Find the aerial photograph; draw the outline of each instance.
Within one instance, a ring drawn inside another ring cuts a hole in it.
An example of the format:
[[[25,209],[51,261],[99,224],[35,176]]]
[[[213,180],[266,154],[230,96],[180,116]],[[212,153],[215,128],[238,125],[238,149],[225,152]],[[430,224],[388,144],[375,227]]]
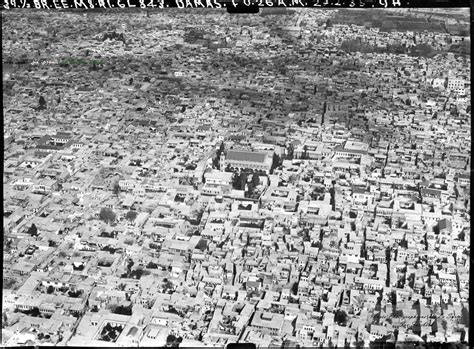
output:
[[[226,347],[232,343],[253,343],[257,349],[330,348],[420,348],[430,343],[456,343],[467,348],[469,329],[471,116],[470,8],[359,9],[262,8],[255,14],[230,14],[224,9],[127,9],[63,10],[10,9],[2,11],[3,157],[3,229],[2,346],[154,347],[159,348]]]

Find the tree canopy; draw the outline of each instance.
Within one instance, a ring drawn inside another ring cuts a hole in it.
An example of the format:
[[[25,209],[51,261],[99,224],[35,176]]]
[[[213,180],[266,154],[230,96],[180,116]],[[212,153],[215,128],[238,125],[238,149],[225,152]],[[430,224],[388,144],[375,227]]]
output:
[[[245,173],[242,173],[234,175],[233,181],[233,185],[234,189],[241,190],[245,190],[245,186],[247,181],[247,174]]]
[[[182,342],[182,337],[177,337],[172,334],[171,334],[167,336],[166,341],[166,346],[169,347],[178,348],[180,343]]]
[[[132,305],[126,306],[119,305],[119,306],[112,308],[111,311],[116,314],[125,315],[132,315]]]
[[[120,192],[120,186],[118,182],[114,182],[112,189],[113,194],[116,196],[118,196]]]
[[[201,239],[196,246],[196,249],[198,249],[202,251],[205,251],[207,247],[207,241],[205,239]]]
[[[39,99],[39,108],[42,109],[46,108],[46,103],[47,105],[45,98],[42,96],[40,96]]]
[[[470,323],[469,310],[467,308],[463,307],[461,311],[461,316],[460,323],[468,327],[469,328]]]
[[[340,309],[338,309],[335,313],[334,321],[339,324],[343,326],[344,326],[347,324],[348,318],[347,313],[344,311]]]
[[[102,208],[99,214],[99,216],[101,220],[107,223],[113,223],[116,219],[116,215],[113,211],[112,209],[105,207],[103,208]]]
[[[293,295],[297,295],[298,291],[298,284],[296,281],[292,286],[291,290]]]
[[[130,210],[126,213],[125,218],[131,222],[133,222],[136,218],[138,214],[137,212],[133,210]]]
[[[38,230],[35,224],[33,223],[28,230],[27,233],[32,236],[38,236]]]

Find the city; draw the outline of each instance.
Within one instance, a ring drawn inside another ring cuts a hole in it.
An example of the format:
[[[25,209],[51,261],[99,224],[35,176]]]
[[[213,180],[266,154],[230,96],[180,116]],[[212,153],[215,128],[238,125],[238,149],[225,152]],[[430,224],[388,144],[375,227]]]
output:
[[[471,111],[469,9],[363,9],[261,9],[258,15],[232,15],[221,9],[112,10],[87,12],[10,10],[2,12],[4,146],[2,345],[222,347],[230,343],[254,343],[259,348],[368,348],[374,343],[467,343],[469,339],[470,199]]]

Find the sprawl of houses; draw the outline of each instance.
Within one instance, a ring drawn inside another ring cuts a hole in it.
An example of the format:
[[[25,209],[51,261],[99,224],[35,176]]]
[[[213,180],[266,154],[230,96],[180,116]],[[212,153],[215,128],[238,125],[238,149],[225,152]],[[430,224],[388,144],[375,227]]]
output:
[[[348,54],[339,48],[343,40],[361,36],[375,46],[396,42],[442,42],[430,33],[383,32],[359,26],[329,23],[335,11],[297,11],[290,15],[232,16],[224,12],[186,11],[93,15],[28,13],[31,22],[13,10],[4,14],[3,46],[7,56],[39,59],[63,55],[101,60],[98,64],[72,64],[18,65],[4,73],[4,224],[2,339],[5,345],[32,344],[140,346],[220,346],[232,342],[255,342],[259,348],[287,345],[367,347],[371,341],[457,342],[467,340],[468,319],[470,231],[470,58],[442,52],[430,58],[407,54],[369,53]],[[53,20],[65,23],[51,33]],[[37,33],[18,39],[17,32]],[[116,33],[103,40],[102,33]]]

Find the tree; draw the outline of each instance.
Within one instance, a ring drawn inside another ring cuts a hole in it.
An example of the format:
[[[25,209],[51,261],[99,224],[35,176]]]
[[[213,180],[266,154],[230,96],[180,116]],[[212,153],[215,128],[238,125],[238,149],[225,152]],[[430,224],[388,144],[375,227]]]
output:
[[[167,336],[166,341],[166,345],[167,347],[171,347],[178,348],[180,343],[182,342],[182,338],[181,337],[177,337],[172,334],[171,334]]]
[[[270,171],[272,174],[274,170],[280,165],[281,161],[280,156],[278,154],[274,153],[273,156],[272,166],[271,167]]]
[[[172,343],[176,340],[176,337],[174,335],[170,334],[169,334],[167,338],[166,336],[166,345],[170,345]]]
[[[469,310],[467,308],[463,307],[461,311],[461,316],[460,323],[464,325],[469,328],[470,320],[469,314]]]
[[[296,281],[292,286],[291,290],[293,295],[297,295],[298,291],[298,284]]]
[[[396,293],[397,292],[393,291],[389,293],[387,298],[388,302],[394,306],[396,305]]]
[[[134,263],[135,262],[131,259],[130,258],[127,264],[127,270],[129,274],[131,271],[132,266],[133,268]]]
[[[116,219],[116,215],[113,211],[112,209],[105,207],[106,208],[102,208],[99,214],[100,219],[105,222],[107,223],[111,223],[115,221]]]
[[[35,224],[33,223],[28,230],[27,233],[32,236],[38,236],[38,230]]]
[[[80,290],[73,290],[68,292],[68,296],[72,298],[78,298],[82,293],[82,291]]]
[[[289,145],[288,143],[287,149],[287,153],[286,157],[288,160],[292,160],[294,156],[294,147],[292,143],[290,143]]]
[[[174,288],[174,284],[170,281],[166,279],[164,279],[163,282],[163,288],[165,292],[172,291]]]
[[[305,145],[303,147],[303,153],[301,157],[301,159],[308,159],[308,147],[309,146]]]
[[[52,294],[54,291],[55,290],[53,286],[51,285],[49,286],[48,286],[47,290],[47,294]]]
[[[405,53],[407,48],[402,45],[397,43],[397,44],[388,45],[387,47],[387,51],[390,53],[399,54]]]
[[[433,51],[434,51],[432,46],[428,44],[424,43],[417,45],[412,48],[412,55],[416,56],[425,57],[429,57],[433,55]]]
[[[128,306],[117,305],[119,306],[112,305],[110,309],[112,313],[123,315],[128,315],[128,316],[132,315],[132,306],[131,304]]]
[[[147,265],[146,268],[151,269],[157,269],[158,267],[159,266],[155,263],[150,261]]]
[[[196,246],[196,249],[198,249],[204,252],[206,250],[207,246],[207,241],[205,239],[201,239]]]
[[[241,186],[240,183],[241,185],[241,180],[242,174],[235,174],[233,178],[233,188],[239,190],[240,190]]]
[[[132,222],[136,219],[137,215],[138,215],[136,211],[130,210],[126,213],[125,218],[131,222]]]
[[[351,52],[362,51],[361,47],[362,47],[361,43],[359,40],[353,39],[347,39],[349,40],[344,40],[341,44],[341,50],[343,50],[347,52]]]
[[[247,181],[247,174],[245,173],[241,173],[240,176],[240,182],[239,189],[241,190],[245,190],[245,188]]]
[[[340,325],[344,326],[347,324],[348,318],[347,313],[344,311],[340,309],[339,309],[335,312],[334,321]]]
[[[47,105],[45,98],[42,96],[40,96],[39,99],[39,108],[42,109],[46,108],[46,103]]]
[[[251,182],[254,187],[258,186],[260,183],[260,179],[258,174],[256,173],[255,172],[252,176],[252,178]]]
[[[119,195],[120,191],[120,186],[118,182],[114,182],[112,189],[114,195],[117,196]]]
[[[361,338],[357,340],[356,343],[356,349],[361,349],[365,347],[365,343],[363,338]]]
[[[470,54],[470,46],[468,41],[463,41],[458,44],[454,44],[449,47],[449,51],[461,54]]]

